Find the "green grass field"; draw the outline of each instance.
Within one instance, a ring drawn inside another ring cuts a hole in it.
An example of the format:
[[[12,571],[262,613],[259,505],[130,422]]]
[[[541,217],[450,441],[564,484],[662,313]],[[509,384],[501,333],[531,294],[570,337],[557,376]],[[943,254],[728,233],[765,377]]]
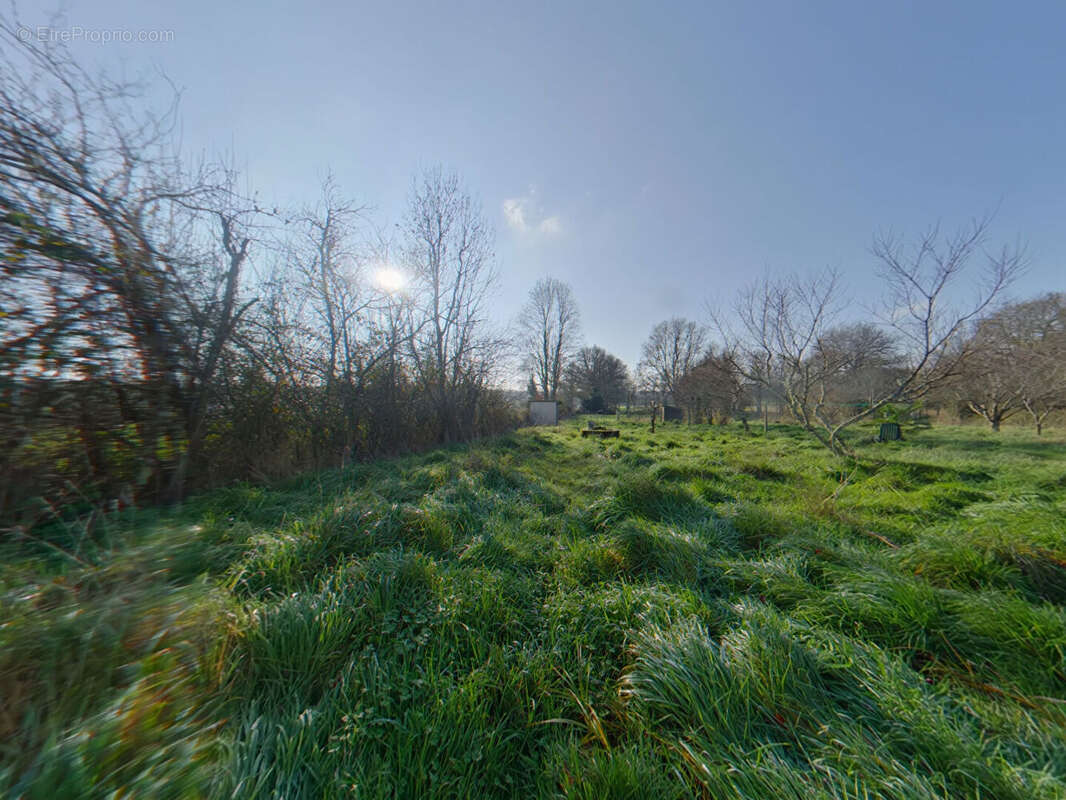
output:
[[[620,440],[582,440],[576,423],[305,478],[275,489],[240,487],[210,493],[172,514],[140,512],[99,524],[90,538],[74,525],[44,541],[6,545],[0,582],[0,789],[11,797],[428,798],[434,797],[715,798],[1062,798],[1066,793],[1066,449],[1062,436],[945,427],[910,433],[900,444],[859,443],[857,464],[841,463],[797,430],[661,426],[623,422]]]

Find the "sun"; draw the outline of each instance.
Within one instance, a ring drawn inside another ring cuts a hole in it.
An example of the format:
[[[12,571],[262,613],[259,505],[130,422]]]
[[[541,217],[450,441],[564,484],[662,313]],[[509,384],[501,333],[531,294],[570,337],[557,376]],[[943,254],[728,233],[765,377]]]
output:
[[[375,271],[373,278],[374,283],[378,288],[387,293],[397,293],[403,290],[407,286],[408,282],[407,276],[398,269],[391,267],[382,267]]]

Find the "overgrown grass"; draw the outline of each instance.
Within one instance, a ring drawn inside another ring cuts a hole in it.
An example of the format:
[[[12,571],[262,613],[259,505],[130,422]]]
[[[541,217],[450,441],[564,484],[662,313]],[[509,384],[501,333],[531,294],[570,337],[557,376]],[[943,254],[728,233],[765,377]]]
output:
[[[239,486],[211,493],[170,514],[142,512],[100,521],[89,534],[72,524],[5,547],[0,582],[0,792],[13,797],[420,798],[424,797],[721,798],[1056,798],[1066,796],[1066,450],[1061,438],[947,428],[917,431],[898,444],[860,444],[858,462],[841,463],[783,425],[766,434],[729,427],[622,424],[619,441],[581,440],[574,424],[302,478],[274,488]]]

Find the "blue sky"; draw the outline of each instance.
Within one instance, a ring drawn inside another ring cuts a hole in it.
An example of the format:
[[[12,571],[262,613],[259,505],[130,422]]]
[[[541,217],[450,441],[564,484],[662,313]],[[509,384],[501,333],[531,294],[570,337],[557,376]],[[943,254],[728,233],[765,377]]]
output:
[[[494,309],[500,323],[508,321],[537,277],[550,274],[572,283],[582,309],[586,339],[634,363],[651,325],[673,314],[705,319],[705,302],[727,306],[736,289],[764,272],[838,267],[859,301],[878,291],[869,244],[878,229],[913,235],[938,221],[948,228],[995,210],[991,244],[1020,239],[1028,245],[1032,266],[1014,294],[1066,289],[1066,3],[895,2],[573,3],[228,3],[188,0],[173,4],[69,1],[65,23],[89,29],[173,30],[173,41],[155,44],[80,44],[77,52],[98,63],[158,66],[183,90],[183,137],[186,150],[234,154],[264,198],[282,204],[311,201],[327,169],[384,224],[399,220],[414,171],[437,162],[460,173],[496,227],[500,284]],[[23,22],[46,23],[44,10],[22,4]]]

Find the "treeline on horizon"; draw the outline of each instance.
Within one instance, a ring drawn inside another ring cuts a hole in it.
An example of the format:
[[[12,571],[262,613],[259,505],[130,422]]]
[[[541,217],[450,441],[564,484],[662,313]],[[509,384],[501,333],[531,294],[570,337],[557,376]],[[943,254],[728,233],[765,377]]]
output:
[[[784,326],[795,332],[801,312],[791,305],[792,294],[815,289],[833,295],[837,276],[827,273],[802,282],[795,278],[759,284],[742,297],[737,310],[741,319],[752,311],[753,297],[762,307],[758,318],[761,326],[731,340],[728,331],[677,316],[656,324],[643,345],[641,358],[633,376],[623,360],[596,346],[581,346],[576,300],[567,284],[548,278],[537,283],[519,321],[517,340],[529,378],[526,394],[532,399],[559,401],[564,412],[604,413],[669,404],[679,408],[688,422],[724,424],[735,419],[782,417],[801,423],[815,434],[845,428],[876,413],[883,419],[917,419],[947,411],[949,420],[981,419],[997,432],[1009,418],[1024,417],[1039,436],[1054,412],[1066,410],[1066,293],[1049,292],[1032,299],[1005,303],[965,321],[925,369],[915,373],[915,351],[907,351],[904,337],[893,334],[892,327],[867,321],[835,323],[829,313],[805,318],[805,339],[785,339]],[[771,316],[765,308],[773,302],[777,311]],[[711,342],[716,331],[723,343]]]
[[[722,421],[774,403],[838,455],[849,453],[844,430],[898,405],[937,397],[982,415],[996,428],[1014,413],[1028,411],[1039,429],[1052,411],[1066,406],[1066,302],[1060,293],[1006,306],[998,301],[1024,264],[1023,252],[1005,250],[988,254],[974,304],[956,309],[945,302],[947,290],[983,252],[987,220],[949,237],[932,230],[915,244],[883,239],[874,246],[885,276],[884,312],[868,322],[836,325],[841,280],[834,273],[762,281],[740,295],[728,319],[713,314],[711,327],[677,318],[654,327],[635,374],[605,349],[582,346],[579,309],[570,287],[556,279],[540,280],[509,331],[493,329],[486,300],[495,278],[493,231],[474,196],[456,175],[431,167],[413,180],[403,220],[387,235],[327,177],[316,202],[299,208],[264,207],[232,167],[176,154],[176,106],[152,110],[149,86],[87,73],[58,42],[20,42],[14,22],[0,21],[0,368],[0,531],[23,533],[64,516],[127,504],[174,502],[193,490],[237,480],[267,481],[311,469],[496,434],[522,422],[522,413],[500,387],[515,362],[529,375],[529,396],[566,399],[573,408],[594,411],[615,407],[638,390],[688,408],[690,419]]]

